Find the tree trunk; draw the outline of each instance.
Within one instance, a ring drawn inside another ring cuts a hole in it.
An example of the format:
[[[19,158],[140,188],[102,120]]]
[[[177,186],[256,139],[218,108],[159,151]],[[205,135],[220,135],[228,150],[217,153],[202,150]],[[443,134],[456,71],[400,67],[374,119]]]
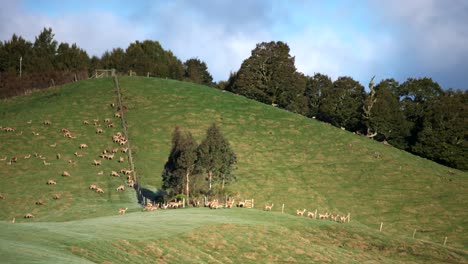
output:
[[[188,205],[190,204],[189,195],[189,184],[190,180],[189,178],[190,174],[188,170],[186,172],[186,201]]]
[[[221,189],[224,190],[225,182],[225,180],[223,176]]]
[[[212,188],[212,174],[214,174],[210,171],[208,172],[209,180],[209,190],[213,189]]]

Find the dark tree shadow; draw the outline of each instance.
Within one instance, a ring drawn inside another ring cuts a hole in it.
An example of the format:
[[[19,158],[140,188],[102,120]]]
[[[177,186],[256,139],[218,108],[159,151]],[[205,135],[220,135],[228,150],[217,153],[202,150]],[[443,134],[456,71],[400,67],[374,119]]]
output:
[[[149,200],[153,203],[163,203],[164,201],[163,196],[164,198],[165,192],[162,190],[158,190],[155,192],[146,188],[141,187],[137,184],[135,184],[134,187],[135,190],[137,195],[138,203],[145,205],[147,200]]]

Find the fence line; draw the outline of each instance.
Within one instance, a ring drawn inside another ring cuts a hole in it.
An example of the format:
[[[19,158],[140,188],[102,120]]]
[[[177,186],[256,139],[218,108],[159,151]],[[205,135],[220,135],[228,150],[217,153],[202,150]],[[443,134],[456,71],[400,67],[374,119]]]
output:
[[[118,105],[121,118],[121,123],[125,137],[127,140],[127,144],[128,150],[127,154],[129,158],[129,162],[130,164],[133,177],[136,183],[136,189],[139,198],[142,197],[141,189],[139,181],[136,173],[135,168],[130,141],[129,135],[128,132],[127,123],[125,119],[123,108],[121,91],[117,76],[114,76],[114,83],[117,91],[118,99]]]

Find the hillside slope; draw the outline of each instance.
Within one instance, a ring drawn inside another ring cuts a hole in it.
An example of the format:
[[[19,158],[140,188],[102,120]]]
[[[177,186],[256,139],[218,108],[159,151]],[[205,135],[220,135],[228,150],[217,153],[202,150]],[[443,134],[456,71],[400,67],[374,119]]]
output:
[[[467,226],[467,202],[468,181],[467,174],[440,165],[397,149],[311,119],[215,89],[177,81],[139,78],[123,78],[120,82],[125,105],[128,107],[127,117],[135,153],[136,167],[143,186],[153,190],[161,184],[160,174],[170,150],[171,133],[177,124],[189,130],[199,142],[211,123],[217,122],[239,157],[236,173],[238,181],[230,188],[242,198],[254,198],[259,209],[267,202],[277,204],[276,211],[284,203],[286,212],[294,214],[296,209],[305,208],[312,211],[340,213],[351,213],[352,219],[377,229],[382,221],[386,231],[410,236],[416,228],[421,238],[439,242],[447,236],[452,243],[464,248],[468,247],[467,235],[463,232]]]
[[[270,218],[249,229],[242,225],[223,229],[230,215],[220,218],[207,230],[233,236],[225,243],[234,243],[238,248],[243,241],[235,236],[235,232],[251,232],[261,238],[268,239],[291,241],[282,236],[292,236],[302,242],[312,237],[294,235],[303,232],[314,234],[328,241],[319,247],[337,246],[335,231],[320,228],[317,235],[314,230],[316,223],[303,227],[306,220],[291,216],[298,209],[306,208],[311,211],[351,214],[351,225],[331,225],[344,230],[343,237],[351,237],[355,234],[374,240],[380,225],[383,221],[384,245],[395,238],[396,244],[403,243],[417,230],[416,237],[435,244],[419,243],[417,249],[445,256],[438,261],[465,262],[467,256],[439,247],[448,236],[447,246],[464,250],[468,248],[467,226],[467,173],[448,168],[385,145],[292,113],[214,89],[189,83],[161,79],[128,77],[120,78],[126,119],[135,160],[136,172],[143,188],[156,192],[161,183],[160,175],[171,146],[171,133],[177,124],[190,131],[199,142],[208,128],[214,121],[218,124],[238,156],[237,181],[228,188],[232,194],[244,199],[254,198],[257,209],[262,209],[265,202],[275,204],[273,211],[280,212],[284,203],[286,218],[281,223],[291,222],[296,228],[282,232],[261,228]],[[112,135],[122,130],[119,119],[114,117],[116,109],[109,106],[116,101],[116,93],[111,79],[85,81],[2,101],[0,105],[0,126],[16,128],[14,132],[0,131],[0,158],[7,158],[0,162],[0,193],[5,195],[0,201],[0,219],[7,220],[15,217],[17,222],[33,222],[16,225],[12,229],[10,223],[1,223],[0,230],[11,235],[0,242],[3,254],[19,242],[12,235],[24,232],[25,241],[40,228],[48,231],[35,238],[40,242],[50,239],[52,234],[59,236],[57,241],[62,242],[71,234],[87,234],[88,226],[72,231],[75,224],[94,223],[100,228],[116,224],[117,208],[129,207],[128,220],[122,226],[116,225],[117,230],[128,228],[141,217],[145,224],[139,227],[142,233],[152,221],[150,216],[135,212],[141,210],[134,191],[128,187],[124,192],[116,192],[115,187],[126,182],[124,176],[110,177],[110,171],[129,167],[128,162],[118,163],[116,157],[126,157],[120,150],[114,160],[103,160],[101,166],[93,166],[93,162],[104,149],[120,147],[112,142]],[[206,230],[201,228],[194,233],[189,232],[176,240],[183,244],[195,237],[204,237]],[[98,194],[88,189],[90,184],[96,184],[104,188],[105,194]],[[86,250],[109,250],[107,244],[101,248],[92,243],[85,246]],[[328,260],[338,260],[343,257],[336,247]],[[77,138],[71,139],[63,136],[62,128],[67,128]],[[170,212],[176,217],[186,218],[185,210]],[[131,239],[138,243],[139,236],[124,235],[121,239]],[[115,127],[107,128],[104,118],[110,118]],[[152,226],[157,230],[168,224],[163,221]],[[27,220],[22,217],[27,213],[35,214],[35,218]],[[209,210],[199,217],[206,220],[212,214]],[[229,254],[245,253],[248,249],[240,248]],[[55,179],[58,185],[46,185],[48,179]],[[106,258],[85,257],[93,261],[105,261]],[[263,247],[275,249],[274,243],[269,242]],[[250,246],[262,242],[253,237]],[[6,164],[13,157],[17,157],[17,163]],[[80,143],[86,143],[90,148],[80,149]],[[71,173],[69,177],[60,176],[65,170]],[[103,128],[104,133],[96,134],[97,127]],[[53,194],[60,194],[60,200],[52,199]],[[34,205],[40,198],[45,205]],[[43,125],[44,120],[50,120],[52,125]],[[87,253],[79,251],[76,255],[83,257]],[[437,257],[424,253],[425,259]],[[361,253],[372,245],[356,250]],[[164,242],[158,238],[158,243],[170,243],[169,239]],[[209,262],[209,254],[201,262]],[[91,124],[84,125],[83,120],[89,120]],[[29,246],[34,252],[36,243]],[[253,221],[245,218],[240,223]],[[99,119],[95,126],[92,119]],[[298,252],[308,251],[301,247]],[[446,257],[455,253],[455,258]],[[77,151],[82,157],[74,156]],[[328,226],[327,222],[317,224]]]

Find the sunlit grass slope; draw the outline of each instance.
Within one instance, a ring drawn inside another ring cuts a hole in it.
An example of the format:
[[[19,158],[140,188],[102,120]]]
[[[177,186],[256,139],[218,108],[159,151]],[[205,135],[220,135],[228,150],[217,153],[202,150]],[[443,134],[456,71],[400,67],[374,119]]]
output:
[[[155,191],[162,185],[160,175],[171,146],[171,134],[176,124],[191,131],[199,142],[213,121],[218,124],[238,156],[235,173],[238,180],[228,187],[231,193],[245,199],[254,198],[256,210],[238,208],[218,210],[210,210],[206,208],[143,212],[137,202],[135,191],[128,188],[122,193],[114,189],[126,180],[122,177],[110,177],[110,171],[130,167],[128,163],[117,163],[120,151],[113,160],[103,160],[100,167],[91,164],[105,148],[119,147],[112,141],[112,135],[123,130],[110,104],[118,102],[114,85],[111,79],[85,81],[6,100],[0,101],[0,127],[15,127],[15,132],[0,131],[0,159],[6,157],[0,164],[0,193],[4,196],[0,204],[0,259],[6,263],[86,263],[226,263],[295,262],[299,263],[324,262],[359,263],[368,262],[385,263],[404,262],[427,263],[432,262],[467,263],[467,173],[445,167],[396,149],[313,120],[216,89],[177,81],[146,78],[119,78],[126,110],[124,114],[128,127],[137,173],[144,188]],[[341,224],[295,216],[295,210],[304,208],[311,211],[351,214],[351,223]],[[105,194],[98,194],[88,189],[90,183],[104,187]],[[275,204],[272,213],[261,211],[266,202]],[[62,128],[67,128],[77,138],[71,139],[63,136]],[[130,208],[125,216],[116,215],[119,207]],[[110,118],[116,127],[107,128],[104,118]],[[35,219],[23,219],[26,213],[34,213]],[[46,185],[48,179],[55,179],[58,185]],[[104,128],[104,134],[96,134],[96,127]],[[17,163],[6,164],[13,157],[17,157]],[[70,177],[60,176],[65,170],[71,173]],[[79,149],[81,143],[87,143],[89,148]],[[60,194],[60,200],[52,199],[53,194]],[[43,125],[44,120],[52,121],[51,126]],[[284,214],[280,214],[282,203],[286,206]],[[45,205],[34,204],[41,198]],[[82,120],[90,120],[90,125],[84,125]],[[411,237],[416,228],[416,241]],[[446,236],[447,247],[441,246]],[[7,222],[16,217],[16,224]],[[383,231],[377,231],[383,221]],[[76,158],[75,151],[84,156]],[[93,119],[99,119],[95,127]]]
[[[1,179],[0,192],[6,196],[0,203],[0,218],[5,219],[16,218],[19,222],[26,213],[32,213],[35,217],[32,221],[60,221],[107,215],[115,212],[120,207],[136,207],[136,196],[133,190],[128,189],[124,192],[116,192],[115,187],[126,182],[124,177],[117,178],[109,176],[111,171],[127,167],[128,163],[118,163],[116,158],[111,161],[103,160],[101,166],[92,165],[94,160],[100,160],[99,156],[105,148],[118,147],[112,140],[112,135],[121,130],[120,120],[115,118],[111,103],[117,101],[113,82],[109,79],[85,81],[50,90],[33,93],[29,96],[22,96],[2,101],[0,105],[0,126],[16,128],[14,132],[0,131],[0,158],[7,158],[0,162],[0,175]],[[105,194],[98,194],[88,189],[91,184],[97,184],[105,190]],[[104,118],[111,118],[115,128],[107,128]],[[75,139],[64,137],[63,128],[67,128]],[[19,160],[11,165],[6,164],[13,156]],[[55,180],[58,185],[46,185],[49,179]],[[105,131],[101,134],[95,133],[98,126]],[[45,205],[39,206],[34,203],[41,199]],[[79,149],[81,143],[87,144],[89,148]],[[70,172],[70,177],[61,176],[64,171]],[[61,198],[57,200],[52,199],[54,194],[59,194]],[[50,120],[52,125],[43,125],[44,120]],[[90,124],[84,125],[83,120],[88,120]],[[96,126],[92,120],[99,119]],[[126,155],[120,152],[115,157]],[[75,152],[83,156],[77,158]],[[102,170],[104,175],[97,175]],[[51,164],[46,167],[45,162]],[[35,154],[44,158],[38,158]],[[56,158],[60,153],[60,159]]]
[[[259,209],[267,202],[275,203],[274,210],[279,210],[285,203],[285,212],[293,214],[296,209],[306,208],[311,211],[328,212],[344,214],[350,213],[353,220],[377,229],[383,221],[385,231],[411,236],[415,228],[420,238],[442,242],[447,235],[451,243],[460,247],[468,247],[466,231],[467,226],[468,190],[466,173],[451,169],[391,147],[317,121],[215,89],[177,81],[141,78],[123,78],[120,82],[125,104],[128,108],[129,129],[135,151],[137,171],[144,187],[157,188],[161,183],[160,175],[171,146],[171,134],[175,126],[179,125],[188,130],[200,141],[210,124],[217,122],[238,156],[236,175],[238,180],[231,189],[244,198],[254,198]]]

